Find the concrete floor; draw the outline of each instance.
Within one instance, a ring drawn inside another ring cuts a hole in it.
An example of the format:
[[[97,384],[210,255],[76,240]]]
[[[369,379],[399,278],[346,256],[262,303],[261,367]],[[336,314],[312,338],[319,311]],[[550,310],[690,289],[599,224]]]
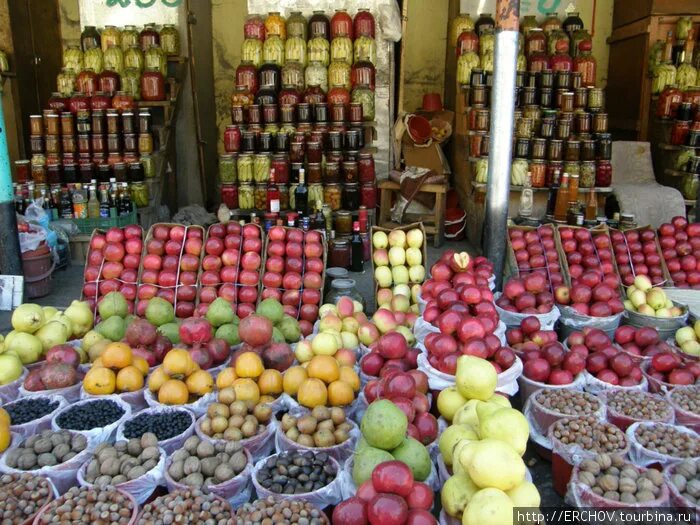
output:
[[[71,265],[65,269],[55,272],[53,276],[53,289],[51,294],[45,297],[34,300],[38,304],[60,308],[65,308],[74,300],[79,298],[83,277],[83,266]],[[541,493],[543,507],[561,507],[563,503],[562,499],[553,491],[552,484],[550,463],[539,458],[531,446],[526,454],[526,461],[534,480]],[[357,290],[361,293],[372,310],[374,309],[374,285],[371,264],[367,263],[362,273],[350,273],[351,278],[355,280]],[[427,248],[428,268],[438,259],[445,250],[452,249],[456,251],[467,251],[473,255],[479,252],[466,241],[446,242],[439,248],[434,248],[430,239]],[[11,330],[11,312],[0,312],[0,333],[4,334]],[[515,397],[514,405],[519,408],[519,398]]]

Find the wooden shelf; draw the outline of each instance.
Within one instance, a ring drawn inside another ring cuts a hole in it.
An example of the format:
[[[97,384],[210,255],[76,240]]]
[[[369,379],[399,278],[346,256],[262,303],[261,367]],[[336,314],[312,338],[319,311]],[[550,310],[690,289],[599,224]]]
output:
[[[685,171],[669,169],[665,169],[664,172],[667,175],[675,177],[680,177],[688,175],[693,175],[695,174]]]
[[[166,60],[170,63],[185,63],[188,61],[188,57],[184,56],[172,55],[168,55]]]
[[[598,187],[596,188],[579,188],[578,191],[581,194],[586,194],[592,191],[596,193],[604,194],[613,193],[613,187]],[[486,191],[487,184],[483,183],[472,182],[472,186],[478,191]],[[524,187],[521,186],[511,186],[509,191],[520,193]],[[533,192],[549,192],[550,188],[531,188]]]
[[[0,76],[10,78],[16,78],[16,72],[11,71],[7,71],[5,72],[0,72]]]
[[[681,150],[682,146],[673,145],[669,144],[661,143],[659,143],[655,145],[660,149],[670,151],[677,151]]]

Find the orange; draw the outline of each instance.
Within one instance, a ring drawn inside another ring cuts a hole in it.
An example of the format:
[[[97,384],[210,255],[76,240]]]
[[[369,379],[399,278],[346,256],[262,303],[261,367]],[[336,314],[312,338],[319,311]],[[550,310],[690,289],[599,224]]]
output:
[[[305,368],[301,366],[294,366],[286,370],[283,376],[283,389],[285,393],[293,396],[297,394],[300,384],[308,378],[307,372]]]
[[[340,371],[339,380],[349,384],[354,391],[358,392],[361,386],[360,378],[353,368],[348,366],[341,366]]]
[[[330,406],[346,406],[352,403],[354,399],[354,392],[352,387],[344,381],[339,380],[331,383],[328,387],[328,401]]]
[[[234,368],[227,367],[218,374],[216,378],[216,385],[219,390],[231,386],[237,378],[237,376]]]
[[[314,378],[310,378],[302,382],[297,393],[297,399],[300,404],[308,408],[313,408],[317,406],[322,406],[326,405],[328,394],[325,384],[320,379]]]
[[[111,369],[103,367],[96,367],[93,365],[83,379],[83,387],[87,393],[94,395],[107,395],[115,393],[116,381],[115,373]]]
[[[258,379],[258,384],[261,394],[268,394],[277,395],[282,393],[283,389],[283,375],[277,370],[273,369],[269,369],[264,371]]]
[[[189,373],[193,362],[187,350],[180,348],[173,348],[165,356],[163,360],[162,366],[165,372],[170,376],[184,376]]]
[[[202,396],[213,391],[214,384],[212,376],[209,372],[203,370],[199,370],[187,377],[186,385],[190,393],[195,395]]]
[[[115,342],[108,345],[100,357],[104,366],[108,368],[122,369],[132,364],[133,355],[131,349],[127,344],[119,342]]]
[[[259,355],[253,352],[244,352],[237,357],[235,364],[235,371],[239,378],[257,378],[263,373],[264,367],[262,360]]]
[[[315,355],[309,362],[307,369],[308,376],[311,378],[315,378],[320,379],[327,384],[337,380],[339,377],[340,372],[338,363],[334,357],[326,355]]]
[[[258,402],[260,397],[260,392],[257,384],[251,378],[239,378],[234,381],[233,386],[236,396],[236,400]]]
[[[0,408],[0,425],[3,425],[10,426],[11,424],[10,416],[9,415],[5,409]]]
[[[182,381],[174,379],[168,379],[161,387],[158,392],[158,400],[161,404],[172,405],[179,405],[186,404],[189,398],[189,392],[186,385]]]
[[[138,356],[133,358],[133,366],[135,366],[142,374],[144,376],[148,375],[149,370],[149,366],[147,361],[143,358]]]
[[[121,392],[133,392],[141,389],[144,385],[144,377],[141,371],[133,364],[122,369],[117,373],[116,380],[116,391]]]
[[[148,379],[148,388],[153,392],[157,392],[165,382],[169,380],[170,378],[161,365],[153,371],[150,375]]]

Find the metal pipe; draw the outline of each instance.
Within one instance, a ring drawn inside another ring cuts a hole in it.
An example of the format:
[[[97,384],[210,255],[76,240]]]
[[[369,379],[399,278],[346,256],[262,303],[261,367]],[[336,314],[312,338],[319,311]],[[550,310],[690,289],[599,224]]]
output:
[[[510,179],[514,110],[515,104],[515,83],[518,48],[519,0],[497,0],[496,15],[496,28],[493,85],[491,95],[490,138],[489,150],[488,181],[485,206],[486,212],[484,227],[484,251],[487,258],[493,262],[497,288],[501,289],[505,260],[507,223],[510,187]]]
[[[23,275],[21,256],[14,203],[14,195],[10,165],[3,105],[3,80],[0,78],[0,273],[7,275]]]

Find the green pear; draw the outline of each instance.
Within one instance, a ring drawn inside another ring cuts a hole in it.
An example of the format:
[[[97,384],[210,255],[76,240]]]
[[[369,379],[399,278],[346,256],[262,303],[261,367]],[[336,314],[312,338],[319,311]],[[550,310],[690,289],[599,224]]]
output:
[[[522,456],[525,452],[529,436],[529,425],[527,420],[522,413],[517,410],[510,408],[504,408],[498,409],[482,417],[482,412],[477,408],[480,418],[480,434],[482,439],[491,438],[503,441],[510,445]]]
[[[479,440],[479,436],[472,426],[467,424],[455,424],[447,428],[440,436],[438,443],[439,449],[445,463],[445,464],[449,466],[453,464],[453,451],[457,443],[463,440],[468,440],[475,441]]]
[[[460,518],[472,497],[479,489],[473,482],[466,473],[460,473],[452,476],[445,482],[441,490],[441,498],[442,506],[446,513],[455,518]]]

